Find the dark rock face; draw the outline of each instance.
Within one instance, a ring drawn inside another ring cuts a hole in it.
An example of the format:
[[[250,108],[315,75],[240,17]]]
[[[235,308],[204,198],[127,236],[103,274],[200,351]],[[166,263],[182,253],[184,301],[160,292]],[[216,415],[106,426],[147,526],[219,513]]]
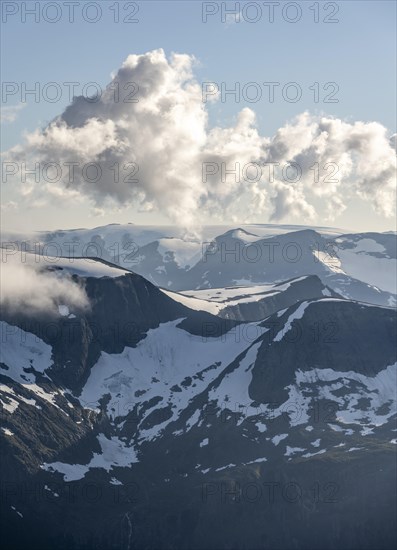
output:
[[[293,320],[290,329],[280,341],[272,341],[272,336],[282,328],[289,318],[300,306],[295,306],[286,311],[280,318],[271,317],[264,324],[269,327],[269,333],[265,334],[252,372],[253,376],[250,388],[250,395],[254,401],[264,402],[276,402],[285,397],[285,387],[293,383],[296,370],[306,371],[318,368],[345,372],[351,371],[372,377],[396,361],[395,336],[397,331],[395,311],[387,309],[366,307],[360,304],[347,301],[315,301],[306,308],[303,318]]]
[[[325,286],[317,276],[313,275],[304,278],[300,280],[292,280],[274,285],[274,290],[270,291],[267,297],[265,293],[262,298],[258,295],[258,300],[254,302],[241,303],[237,305],[227,306],[219,312],[219,317],[244,321],[258,321],[267,317],[278,311],[289,307],[294,304],[306,299],[321,298],[326,294],[333,297],[340,297],[337,293]],[[272,295],[279,287],[291,282],[293,283],[286,289],[277,294]]]

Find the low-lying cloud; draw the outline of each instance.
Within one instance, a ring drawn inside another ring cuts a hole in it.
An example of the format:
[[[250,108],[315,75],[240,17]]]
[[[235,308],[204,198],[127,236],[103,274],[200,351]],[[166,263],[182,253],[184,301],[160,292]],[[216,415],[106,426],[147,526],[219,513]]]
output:
[[[71,312],[85,310],[88,306],[88,298],[83,288],[75,282],[66,274],[61,275],[56,272],[45,270],[32,263],[28,264],[21,262],[19,257],[8,257],[6,262],[2,262],[1,269],[0,301],[1,307],[5,310],[14,314],[18,313],[31,316],[31,315],[44,313],[47,315],[60,316],[58,305],[67,306]]]
[[[76,97],[63,113],[43,130],[39,129],[26,136],[26,142],[8,151],[7,160],[28,165],[54,163],[68,167],[55,182],[41,178],[39,184],[30,176],[23,185],[23,197],[42,205],[49,200],[63,200],[84,196],[89,197],[97,210],[118,206],[136,206],[145,211],[157,211],[168,216],[173,222],[187,226],[197,223],[206,214],[229,220],[243,208],[244,215],[280,220],[298,216],[314,220],[317,216],[333,218],[344,210],[349,199],[357,197],[370,203],[376,211],[385,216],[394,214],[396,157],[385,128],[379,123],[349,122],[325,116],[314,116],[305,112],[279,129],[273,137],[261,136],[257,128],[255,113],[249,108],[241,109],[234,126],[210,128],[206,106],[202,99],[202,88],[193,75],[195,58],[184,54],[172,54],[168,60],[162,49],[139,55],[129,55],[98,101],[89,101],[83,97]],[[241,169],[251,163],[259,165],[263,171],[259,179],[231,173],[238,165]],[[285,165],[292,164],[300,170],[297,181],[281,172]],[[101,167],[101,175],[93,167],[89,179],[82,174],[82,166],[92,162]],[[203,178],[203,168],[209,163],[219,168]],[[70,163],[74,163],[74,173],[71,181]],[[269,169],[275,172],[270,178]]]

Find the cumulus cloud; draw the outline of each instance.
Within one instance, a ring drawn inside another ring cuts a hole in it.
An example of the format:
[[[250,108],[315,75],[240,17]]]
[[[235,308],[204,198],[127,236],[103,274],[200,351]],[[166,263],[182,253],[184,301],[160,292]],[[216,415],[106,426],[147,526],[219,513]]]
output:
[[[293,216],[300,217],[306,220],[315,220],[315,210],[313,206],[307,203],[303,194],[302,188],[296,186],[291,188],[291,187],[283,183],[277,182],[275,185],[275,195],[271,198],[274,208],[273,212],[271,216],[271,220],[276,220],[283,219],[289,216]]]
[[[47,171],[47,178],[41,174],[39,186],[28,176],[22,190],[27,201],[77,199],[78,195],[89,197],[95,211],[104,211],[111,205],[134,206],[143,211],[159,211],[175,222],[187,226],[198,222],[206,214],[226,219],[235,215],[236,205],[252,205],[256,218],[287,219],[293,216],[315,219],[316,215],[325,216],[343,211],[346,200],[356,197],[371,203],[376,211],[388,217],[393,214],[394,203],[396,156],[383,126],[375,122],[346,122],[336,118],[303,113],[283,126],[271,137],[261,136],[257,127],[255,113],[249,108],[242,109],[231,128],[209,127],[207,107],[202,100],[202,88],[193,75],[195,58],[184,54],[172,54],[169,59],[161,49],[144,54],[128,56],[100,97],[89,101],[83,97],[76,97],[63,113],[42,130],[26,135],[26,142],[8,151],[7,160],[29,164],[57,163],[62,167],[61,175]],[[294,165],[299,179],[295,181],[293,175]],[[261,174],[257,177],[254,168],[259,166]],[[317,211],[319,203],[324,211]]]
[[[32,315],[42,313],[59,316],[58,305],[65,305],[72,311],[80,311],[88,308],[88,298],[83,288],[75,282],[66,274],[60,275],[53,271],[48,271],[31,262],[27,263],[21,262],[20,256],[8,256],[6,261],[2,261],[1,270],[0,303],[2,308],[12,312]]]

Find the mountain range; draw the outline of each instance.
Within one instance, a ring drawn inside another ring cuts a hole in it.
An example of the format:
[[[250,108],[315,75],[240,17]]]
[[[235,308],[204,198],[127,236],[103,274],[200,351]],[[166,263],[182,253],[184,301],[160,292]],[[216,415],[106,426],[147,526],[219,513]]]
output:
[[[90,230],[69,230],[27,235],[7,235],[2,242],[4,273],[18,274],[18,282],[44,279],[50,291],[67,282],[66,290],[52,299],[51,307],[40,307],[28,301],[4,300],[1,317],[0,402],[2,421],[1,435],[2,541],[6,548],[130,549],[384,549],[395,548],[397,415],[396,374],[396,235],[392,233],[350,233],[335,229],[281,226],[205,227],[200,234],[175,229],[114,225]],[[77,290],[85,300],[74,299]]]

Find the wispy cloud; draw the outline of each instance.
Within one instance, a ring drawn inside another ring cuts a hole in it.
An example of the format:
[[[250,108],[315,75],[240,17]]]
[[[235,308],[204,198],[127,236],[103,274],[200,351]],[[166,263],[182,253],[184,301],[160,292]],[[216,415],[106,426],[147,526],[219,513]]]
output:
[[[45,313],[49,315],[59,315],[58,305],[66,305],[72,310],[85,310],[88,306],[88,299],[84,289],[67,274],[60,275],[56,272],[46,270],[31,262],[27,263],[21,261],[21,255],[17,254],[13,256],[5,256],[6,260],[1,262],[0,305],[7,311],[32,315],[39,313]]]
[[[18,103],[20,104],[9,106],[3,106],[0,108],[1,120],[2,123],[11,123],[15,121],[18,116],[19,112],[24,108],[26,107],[26,103]]]

